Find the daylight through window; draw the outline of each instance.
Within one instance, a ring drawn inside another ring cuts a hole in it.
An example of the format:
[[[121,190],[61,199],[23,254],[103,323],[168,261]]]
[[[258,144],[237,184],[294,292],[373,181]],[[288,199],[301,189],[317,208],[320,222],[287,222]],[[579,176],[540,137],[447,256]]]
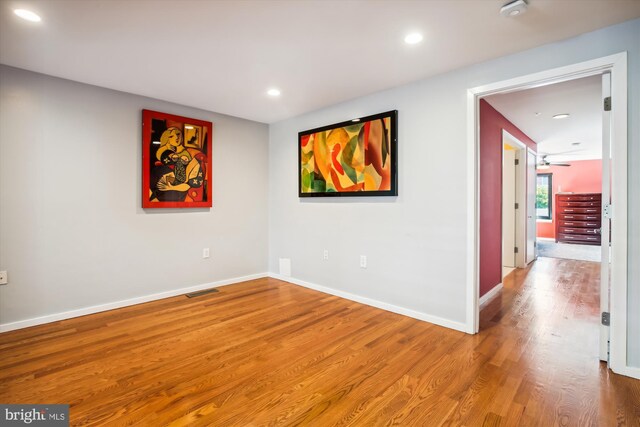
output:
[[[536,210],[537,218],[550,220],[552,213],[552,176],[551,172],[546,174],[537,174],[536,199]]]

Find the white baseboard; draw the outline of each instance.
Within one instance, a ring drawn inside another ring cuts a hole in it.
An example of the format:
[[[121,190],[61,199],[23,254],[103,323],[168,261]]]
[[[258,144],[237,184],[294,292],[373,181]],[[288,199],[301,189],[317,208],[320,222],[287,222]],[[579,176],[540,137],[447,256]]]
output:
[[[259,273],[255,274],[222,280],[163,292],[109,303],[92,306],[38,317],[4,324],[0,324],[0,332],[5,332],[76,317],[110,310],[157,300],[202,290],[261,278],[268,277],[268,273]]]
[[[501,291],[503,287],[503,283],[499,283],[490,290],[479,299],[479,305],[480,307],[487,303],[495,297]]]
[[[613,370],[615,373],[626,376],[634,378],[640,380],[640,367],[625,366],[624,368],[620,369]]]
[[[446,319],[436,316],[376,300],[308,282],[303,281],[295,278],[273,273],[269,273],[270,277],[314,290],[346,299],[402,315],[431,323],[462,332],[468,332],[468,328],[466,324]]]

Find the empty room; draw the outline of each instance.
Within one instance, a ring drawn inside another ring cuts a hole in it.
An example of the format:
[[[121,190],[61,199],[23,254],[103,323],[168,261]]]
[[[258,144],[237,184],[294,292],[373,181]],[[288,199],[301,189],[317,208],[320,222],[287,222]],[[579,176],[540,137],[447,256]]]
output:
[[[636,0],[0,0],[0,425],[281,426],[640,426],[640,2]]]

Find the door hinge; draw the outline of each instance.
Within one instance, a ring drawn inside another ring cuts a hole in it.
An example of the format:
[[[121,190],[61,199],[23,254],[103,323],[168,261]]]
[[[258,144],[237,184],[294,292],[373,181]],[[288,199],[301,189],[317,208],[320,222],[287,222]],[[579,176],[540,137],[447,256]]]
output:
[[[518,247],[514,247],[514,253],[518,253],[519,251]]]
[[[601,319],[601,321],[602,325],[606,326],[610,326],[610,313],[608,312],[602,312]]]
[[[537,241],[534,241],[533,244],[534,244],[534,248],[538,247],[537,246]]]
[[[606,218],[611,219],[612,217],[612,212],[613,208],[612,205],[607,203],[603,207],[603,216]]]
[[[519,203],[515,203],[515,209],[519,209]]]
[[[604,98],[604,111],[611,111],[611,98],[610,96]]]
[[[514,162],[516,166],[519,165],[519,159],[515,159]]]

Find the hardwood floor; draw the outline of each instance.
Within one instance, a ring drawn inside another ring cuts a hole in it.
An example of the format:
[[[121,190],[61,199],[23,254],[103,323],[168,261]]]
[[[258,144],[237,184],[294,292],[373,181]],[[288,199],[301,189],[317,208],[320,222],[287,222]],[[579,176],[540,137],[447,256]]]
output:
[[[506,278],[503,293],[484,308],[481,315],[481,333],[472,336],[271,279],[262,279],[220,288],[220,292],[191,299],[182,296],[7,333],[0,334],[0,403],[70,403],[72,425],[177,425],[256,426],[267,425],[362,426],[385,425],[420,426],[553,426],[587,426],[640,425],[640,381],[613,374],[598,362],[598,263],[542,258],[531,269],[514,271]]]

